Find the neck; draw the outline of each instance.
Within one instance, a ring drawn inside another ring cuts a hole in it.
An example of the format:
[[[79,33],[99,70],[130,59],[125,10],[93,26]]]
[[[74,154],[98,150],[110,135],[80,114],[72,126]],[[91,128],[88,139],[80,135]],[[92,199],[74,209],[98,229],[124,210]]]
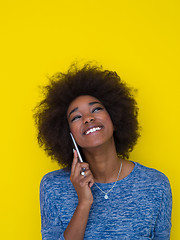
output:
[[[120,166],[121,162],[117,155],[114,142],[113,140],[112,143],[109,145],[98,147],[91,149],[85,149],[83,150],[86,160],[89,164],[95,180],[96,182],[107,183],[116,181]]]

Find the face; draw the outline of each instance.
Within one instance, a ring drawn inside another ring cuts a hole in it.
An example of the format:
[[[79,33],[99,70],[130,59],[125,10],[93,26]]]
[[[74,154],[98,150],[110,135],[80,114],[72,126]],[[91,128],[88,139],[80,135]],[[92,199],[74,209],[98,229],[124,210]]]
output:
[[[92,96],[84,95],[85,96],[80,96],[71,102],[67,111],[67,117],[69,125],[70,130],[72,133],[78,145],[84,148],[88,148],[97,147],[109,142],[112,141],[114,128],[110,117],[104,106],[102,104],[98,99]]]

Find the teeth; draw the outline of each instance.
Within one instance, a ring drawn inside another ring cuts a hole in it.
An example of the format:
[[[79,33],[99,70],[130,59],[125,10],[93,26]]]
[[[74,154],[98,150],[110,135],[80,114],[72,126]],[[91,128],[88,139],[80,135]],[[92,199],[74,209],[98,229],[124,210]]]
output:
[[[84,134],[88,135],[90,133],[101,130],[101,128],[99,127],[94,128],[90,129]]]

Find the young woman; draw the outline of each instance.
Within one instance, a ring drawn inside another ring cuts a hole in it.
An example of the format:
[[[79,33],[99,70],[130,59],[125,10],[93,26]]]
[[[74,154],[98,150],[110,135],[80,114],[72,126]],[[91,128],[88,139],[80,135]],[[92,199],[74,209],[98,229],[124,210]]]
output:
[[[172,201],[170,184],[166,176],[157,170],[148,168],[136,162],[128,160],[129,156],[140,135],[137,118],[138,108],[131,89],[126,86],[115,72],[105,70],[86,64],[82,69],[71,68],[66,74],[60,73],[51,78],[51,83],[47,86],[44,100],[38,105],[35,117],[39,133],[38,138],[40,144],[52,158],[57,160],[63,168],[46,174],[41,181],[40,190],[41,219],[42,227],[42,239],[46,240],[115,239],[143,240],[147,239],[164,240],[170,239]],[[72,151],[73,146],[70,131],[74,137],[79,147],[84,162],[79,161],[77,151]]]

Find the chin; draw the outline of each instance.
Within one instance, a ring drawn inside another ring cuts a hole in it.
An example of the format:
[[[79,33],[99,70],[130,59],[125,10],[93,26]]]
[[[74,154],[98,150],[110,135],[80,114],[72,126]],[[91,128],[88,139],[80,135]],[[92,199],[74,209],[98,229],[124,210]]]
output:
[[[107,145],[112,144],[113,140],[113,137],[109,138],[111,139],[105,140],[99,139],[95,139],[92,141],[88,143],[87,141],[86,144],[82,144],[81,148],[84,149],[99,148],[103,147],[107,147]]]

